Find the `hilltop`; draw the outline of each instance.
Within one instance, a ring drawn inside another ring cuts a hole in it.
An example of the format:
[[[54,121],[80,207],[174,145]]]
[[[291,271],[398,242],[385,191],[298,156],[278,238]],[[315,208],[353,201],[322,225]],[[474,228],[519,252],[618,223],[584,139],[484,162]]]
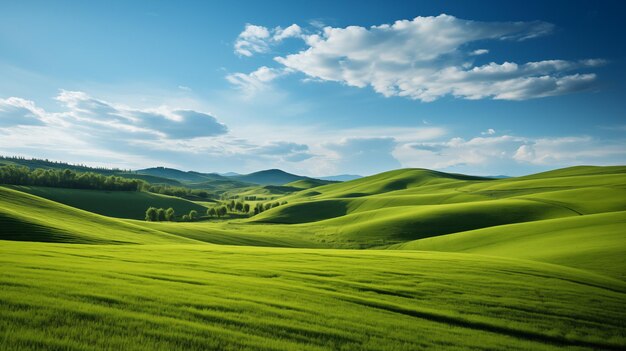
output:
[[[233,176],[230,178],[237,180],[250,183],[265,185],[281,185],[300,180],[307,179],[307,177],[297,175],[286,172],[279,169],[269,169],[248,174],[244,175]]]

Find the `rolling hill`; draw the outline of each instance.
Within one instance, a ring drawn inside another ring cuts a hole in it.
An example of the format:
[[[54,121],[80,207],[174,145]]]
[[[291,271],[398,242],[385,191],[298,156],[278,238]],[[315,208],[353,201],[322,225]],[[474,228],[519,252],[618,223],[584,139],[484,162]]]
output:
[[[111,217],[144,220],[147,207],[167,208],[171,207],[175,209],[176,213],[180,215],[188,213],[192,210],[196,210],[200,213],[205,213],[207,208],[191,201],[176,197],[147,192],[131,191],[113,191],[91,190],[22,186],[12,186],[13,189],[21,191],[64,204],[91,212]]]
[[[177,169],[162,167],[155,167],[153,168],[141,169],[136,171],[136,173],[141,174],[159,177],[172,179],[182,183],[198,183],[202,182],[219,180],[224,181],[229,179],[218,174],[207,174],[191,171],[182,171]]]
[[[293,174],[277,169],[269,169],[248,174],[229,177],[232,179],[244,182],[257,184],[264,185],[281,185],[289,183],[300,180],[306,179],[309,177],[300,176]]]
[[[625,238],[626,220],[626,211],[604,213],[498,226],[423,239],[392,246],[393,249],[476,253],[486,255],[523,258],[575,267],[615,276],[626,281],[626,242]]]
[[[626,167],[589,168],[584,167],[498,180],[417,169],[402,169],[351,181],[304,188],[293,186],[279,200],[289,202],[249,219],[187,223],[158,223],[106,217],[6,187],[0,187],[0,293],[0,330],[10,330],[10,337],[0,337],[0,349],[81,349],[194,350],[217,349],[313,350],[357,349],[394,350],[436,349],[585,350],[620,350],[626,347],[623,325],[626,321]],[[83,195],[54,187],[58,193],[75,201]],[[113,193],[110,201],[98,200],[112,207],[126,200]],[[249,189],[272,189],[284,186],[266,185]],[[346,250],[337,248],[376,248],[381,250]]]
[[[303,189],[308,189],[320,186],[325,185],[336,183],[336,181],[324,180],[319,179],[307,178],[308,179],[303,179],[288,183],[285,184],[285,186],[294,187],[294,188]]]

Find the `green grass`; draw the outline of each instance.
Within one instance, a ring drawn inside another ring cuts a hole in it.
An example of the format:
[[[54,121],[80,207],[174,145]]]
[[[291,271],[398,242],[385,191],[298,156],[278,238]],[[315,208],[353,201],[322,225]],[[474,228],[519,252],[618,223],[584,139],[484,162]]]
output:
[[[170,207],[174,208],[178,216],[189,213],[192,209],[204,214],[207,208],[197,203],[191,201],[176,197],[146,192],[128,191],[112,191],[90,190],[57,188],[45,187],[19,186],[14,186],[10,188],[25,192],[57,202],[98,214],[117,218],[144,219],[145,215],[146,209],[150,207],[162,208],[166,209]]]
[[[292,182],[285,184],[285,186],[293,187],[301,189],[308,189],[324,185],[333,184],[338,182],[317,179],[309,178],[305,179],[303,179]]]
[[[626,349],[626,167],[576,167],[525,177],[495,180],[415,169],[393,171],[353,181],[305,189],[279,198],[288,203],[249,219],[210,220],[192,223],[156,223],[107,217],[0,186],[0,350],[393,350],[557,350]],[[106,206],[128,212],[119,193],[111,193]],[[73,201],[80,199],[79,193],[50,188]],[[82,199],[82,207],[93,206],[91,195]],[[385,248],[391,250],[345,250],[336,248]]]
[[[477,350],[507,349],[511,350],[618,349],[626,346],[623,326],[626,321],[626,284],[622,281],[573,269],[527,261],[461,254],[391,251],[360,251],[250,248],[207,245],[72,245],[2,242],[0,253],[0,349],[103,350],[234,350],[247,349],[270,350],[414,350],[418,349]]]
[[[162,243],[191,242],[191,240],[168,234],[145,227],[143,222],[136,222],[106,217],[71,207],[39,197],[0,186],[0,238],[6,240],[77,243],[109,244],[137,243]]]
[[[397,245],[392,248],[403,249],[437,251],[463,252],[499,256],[524,258],[592,270],[604,274],[610,274],[626,281],[626,211],[562,218],[536,222],[515,224],[481,229],[409,242]]]
[[[0,187],[0,240],[10,240],[43,242],[106,244],[189,243],[211,243],[229,245],[308,247],[321,246],[303,236],[287,231],[279,234],[272,230],[267,231],[246,227],[246,230],[240,230],[241,225],[219,222],[174,223],[167,222],[157,223],[111,218],[78,209],[9,188]]]

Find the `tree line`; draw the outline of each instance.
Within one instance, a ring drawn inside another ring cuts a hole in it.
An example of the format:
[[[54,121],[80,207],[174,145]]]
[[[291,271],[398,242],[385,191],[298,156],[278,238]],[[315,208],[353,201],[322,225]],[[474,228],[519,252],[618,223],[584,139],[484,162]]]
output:
[[[154,193],[162,194],[171,196],[192,198],[195,197],[206,199],[211,197],[211,194],[205,190],[185,188],[186,187],[181,187],[165,185],[148,185],[145,190]]]
[[[91,172],[82,172],[69,169],[47,169],[41,168],[31,169],[25,166],[10,165],[0,166],[0,184],[21,185],[55,187],[79,189],[121,191],[146,191],[154,193],[180,197],[208,199],[212,195],[204,190],[164,185],[152,185],[142,180],[138,179],[122,177],[114,175],[107,175]]]
[[[220,218],[229,213],[237,212],[245,214],[249,214],[251,209],[250,204],[233,200],[223,205],[210,207],[206,211],[206,216]],[[144,220],[153,222],[166,221],[176,221],[175,210],[171,207],[167,209],[153,207],[149,207],[146,211]],[[256,215],[272,208],[288,203],[284,201],[279,203],[280,202],[256,203],[254,210],[254,215]],[[200,218],[197,210],[191,210],[188,214],[184,214],[181,218],[180,216],[181,221],[194,221]]]
[[[171,221],[176,221],[175,209],[171,208],[166,209],[153,207],[149,207],[145,213],[145,220],[150,222]],[[188,214],[184,214],[181,218],[182,221],[193,221],[198,219],[198,212],[195,210],[191,210]]]
[[[147,185],[143,180],[126,178],[113,175],[107,176],[101,174],[90,172],[78,172],[68,169],[63,170],[57,169],[45,169],[39,168],[31,170],[30,168],[24,166],[6,165],[0,167],[0,184],[23,185],[57,187],[80,189],[109,190],[114,191],[142,191]]]

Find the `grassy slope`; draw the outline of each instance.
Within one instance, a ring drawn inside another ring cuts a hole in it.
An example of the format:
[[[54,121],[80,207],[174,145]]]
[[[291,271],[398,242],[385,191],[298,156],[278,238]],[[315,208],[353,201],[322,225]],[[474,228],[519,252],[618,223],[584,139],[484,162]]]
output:
[[[548,173],[544,179],[537,176],[487,181],[474,178],[413,169],[393,171],[349,182],[318,187],[310,190],[317,192],[313,196],[305,190],[285,198],[290,204],[272,209],[252,218],[251,222],[276,223],[310,223],[299,227],[317,232],[324,242],[334,242],[337,246],[360,247],[389,244],[439,235],[522,222],[537,221],[562,217],[626,210],[626,167],[578,167]]]
[[[143,350],[224,350],[247,349],[272,350],[414,350],[418,349],[475,350],[494,350],[620,349],[626,345],[622,327],[626,321],[626,283],[579,270],[535,262],[462,254],[391,251],[359,251],[250,248],[201,245],[148,245],[96,246],[1,242],[0,252],[0,349],[14,350],[29,349],[90,350],[96,349]]]
[[[535,222],[514,224],[470,231],[409,242],[397,245],[391,248],[402,249],[476,253],[480,254],[531,259],[587,269],[621,278],[626,280],[626,212],[622,211],[584,216],[580,216]]]
[[[338,182],[333,181],[317,179],[310,178],[304,179],[303,179],[292,182],[283,185],[287,186],[302,189],[308,189],[324,185],[333,184]]]
[[[306,177],[293,174],[277,169],[269,169],[248,174],[244,175],[239,175],[228,177],[231,179],[245,182],[250,183],[262,185],[281,185],[303,179],[308,178]]]
[[[296,225],[245,223],[149,223],[103,217],[10,189],[0,188],[0,235],[3,239],[84,243],[138,243],[147,245],[95,245],[0,242],[0,349],[143,349],[147,350],[196,349],[244,349],[291,350],[353,349],[403,350],[431,349],[625,349],[626,339],[622,329],[626,321],[626,286],[623,279],[624,265],[624,212],[593,214],[623,208],[623,177],[612,174],[557,177],[551,180],[535,179],[484,182],[451,178],[429,179],[421,171],[408,177],[398,170],[389,186],[379,179],[367,187],[360,183],[355,186],[374,195],[335,199],[327,193],[354,194],[353,189],[332,188],[320,191],[322,202],[310,208],[313,213],[332,204],[344,204],[345,216]],[[225,244],[279,246],[314,246],[313,239],[347,245],[412,239],[417,235],[467,230],[467,224],[482,226],[506,223],[518,215],[531,222],[498,226],[411,242],[405,247],[413,249],[432,241],[432,250],[457,250],[469,253],[292,249],[203,245],[201,241]],[[584,268],[578,269],[493,255],[529,258]],[[436,248],[437,239],[450,241]],[[267,212],[278,214],[282,206]]]
[[[180,215],[188,213],[192,210],[196,210],[200,213],[206,213],[206,207],[194,202],[176,197],[145,192],[106,191],[42,187],[16,186],[12,188],[74,207],[88,211],[112,217],[135,219],[144,219],[147,208],[152,206],[166,209],[170,207],[174,208],[177,214]]]
[[[105,217],[11,189],[0,187],[0,239],[24,241],[58,242],[79,243],[103,243],[110,244],[133,243],[176,243],[193,242],[188,239],[164,233],[160,231],[147,228],[140,222],[136,224],[129,221]]]
[[[232,245],[310,247],[315,247],[319,245],[289,230],[279,234],[273,231],[239,230],[227,223],[209,223],[205,222],[187,223],[151,223],[106,217],[71,207],[39,197],[0,186],[0,240],[36,241],[45,242],[86,243],[92,244],[101,243],[131,243],[140,244],[165,242],[176,243],[194,242],[200,244],[201,242]]]

